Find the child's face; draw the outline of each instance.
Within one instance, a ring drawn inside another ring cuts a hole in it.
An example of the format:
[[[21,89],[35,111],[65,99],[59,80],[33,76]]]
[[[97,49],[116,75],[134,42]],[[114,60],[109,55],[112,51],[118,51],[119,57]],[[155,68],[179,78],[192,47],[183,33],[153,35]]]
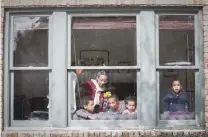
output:
[[[86,105],[84,106],[85,110],[90,111],[88,112],[93,112],[94,110],[94,104],[93,100],[90,100],[88,104],[89,105]]]
[[[181,86],[180,82],[178,81],[173,81],[172,86],[173,91],[177,94],[179,93],[182,87]]]
[[[115,98],[109,98],[108,101],[110,108],[116,109],[118,104],[118,103]]]
[[[134,112],[136,108],[136,104],[135,101],[128,101],[127,107],[130,112]]]

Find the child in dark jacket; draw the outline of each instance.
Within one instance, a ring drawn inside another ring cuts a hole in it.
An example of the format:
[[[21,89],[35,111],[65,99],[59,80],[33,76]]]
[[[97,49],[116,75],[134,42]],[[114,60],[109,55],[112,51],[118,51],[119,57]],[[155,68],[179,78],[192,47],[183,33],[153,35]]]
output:
[[[83,108],[76,111],[73,119],[83,120],[87,120],[91,119],[92,120],[96,119],[95,115],[93,115],[94,113],[94,100],[89,97],[85,97],[81,100]]]
[[[186,93],[182,91],[182,87],[180,81],[178,80],[174,80],[172,83],[172,91],[171,91],[165,96],[163,100],[164,105],[164,109],[165,113],[166,111],[173,112],[183,112],[188,111],[188,99]]]

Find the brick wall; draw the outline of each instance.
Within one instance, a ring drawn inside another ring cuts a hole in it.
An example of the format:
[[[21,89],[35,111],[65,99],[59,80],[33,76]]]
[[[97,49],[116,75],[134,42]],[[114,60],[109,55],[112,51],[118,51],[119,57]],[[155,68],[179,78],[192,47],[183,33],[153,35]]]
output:
[[[0,132],[2,132],[3,128],[2,130],[3,126],[3,38],[4,34],[3,36],[4,28],[4,10],[5,9],[1,8],[1,19],[0,34],[0,41],[1,45],[0,50]],[[0,136],[1,137],[1,134]]]
[[[204,65],[205,81],[205,127],[208,128],[208,0],[204,0],[203,3],[204,1],[203,14],[203,18],[204,34]]]
[[[132,4],[132,5],[136,4],[153,5],[202,5],[204,1],[200,0],[3,0],[4,2],[4,6],[26,6],[39,5],[43,6],[44,5],[81,5],[108,5],[113,4],[119,5],[124,4]],[[207,0],[203,0],[205,1]]]
[[[85,5],[100,4],[104,5],[115,4],[135,4],[156,5],[203,5],[203,15],[204,37],[204,61],[205,69],[204,67],[205,77],[205,126],[207,130],[208,128],[208,0],[171,0],[173,1],[165,0],[1,0],[1,5],[5,7],[31,6],[35,6],[42,5],[40,6],[51,5],[64,5],[68,6],[73,5]],[[98,132],[100,131],[95,132],[89,131],[90,132],[78,131],[80,132],[75,131],[71,132],[61,131],[43,131],[39,132],[39,131],[28,132],[18,131],[20,132],[13,131],[3,132],[2,136],[9,137],[19,137],[17,136],[26,137],[56,137],[60,136],[61,137],[65,136],[72,137],[79,137],[83,136],[90,137],[118,136],[116,137],[122,136],[130,137],[142,135],[150,136],[148,135],[164,137],[169,136],[187,136],[191,133],[199,134],[195,137],[208,137],[208,130],[207,131],[185,131],[181,132],[175,131],[162,131],[164,132],[159,131],[118,131]],[[1,7],[1,24],[0,37],[1,41],[0,56],[0,132],[4,131],[3,130],[3,41],[4,19],[4,9],[5,8]],[[0,136],[1,137],[1,133]]]
[[[60,131],[49,131],[45,132],[41,131],[41,132],[36,131],[32,132],[25,132],[27,131],[21,132],[3,132],[3,137],[208,137],[208,132],[202,131],[193,131],[189,130],[185,131],[152,131],[148,130],[144,131],[72,131],[70,132],[66,131],[62,131],[58,130]]]

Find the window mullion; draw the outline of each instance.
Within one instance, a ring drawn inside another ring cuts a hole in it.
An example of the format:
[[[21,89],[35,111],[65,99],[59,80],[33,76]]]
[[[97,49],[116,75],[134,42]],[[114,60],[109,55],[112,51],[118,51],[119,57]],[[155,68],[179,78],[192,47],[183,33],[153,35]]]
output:
[[[202,19],[202,11],[201,11],[196,15],[195,16],[195,50],[195,54],[196,64],[199,68],[199,71],[195,73],[195,93],[195,105],[196,119],[200,127],[203,127],[204,125],[204,93],[204,58],[203,60],[204,56],[203,51],[204,50],[203,43],[203,27],[201,23]]]
[[[10,77],[9,72],[9,42],[10,44],[9,39],[10,41],[9,35],[7,36],[5,36],[4,42],[5,40],[4,51],[4,125],[5,127],[9,127],[10,126],[9,123],[10,119],[9,115],[10,111],[8,110],[10,110],[9,106],[10,108],[9,102],[10,98],[9,89],[9,85],[8,80],[9,82],[9,75]],[[5,22],[7,22],[5,26],[5,34],[10,34],[10,29],[8,28],[12,28],[10,26],[10,17],[8,12],[7,12],[5,17]]]
[[[139,23],[140,19],[140,15],[138,14],[136,17],[136,42],[137,42],[136,46],[137,54],[136,52],[137,56],[137,67],[139,68],[141,66],[141,62],[140,57],[141,59],[140,54],[140,21]],[[137,75],[137,79],[136,77],[137,81],[137,113],[138,111],[137,115],[137,119],[139,125],[140,123],[140,107],[141,109],[140,94],[141,83],[140,80],[141,82],[140,75],[140,71],[137,71],[136,73]]]
[[[14,120],[14,72],[13,70],[10,74],[10,114],[11,122],[11,126],[13,126]]]
[[[53,47],[52,68],[52,85],[51,100],[51,104],[49,104],[51,109],[51,123],[53,127],[66,127],[67,125],[67,76],[66,71],[67,73],[66,55],[67,47],[66,48],[67,42],[67,30],[67,19],[66,12],[54,12],[52,16],[53,19],[52,24],[53,31],[52,33],[53,43]]]
[[[141,57],[141,85],[140,94],[141,106],[140,110],[141,114],[140,118],[142,126],[143,125],[152,127],[156,125],[156,114],[155,116],[156,110],[156,82],[156,76],[155,49],[155,13],[152,11],[142,11],[140,14],[140,37]]]
[[[70,96],[76,94],[71,92],[75,92],[73,88],[72,79],[72,73],[67,71],[67,73],[68,79],[67,77],[68,83],[67,81],[68,85],[68,91],[67,91],[68,93],[67,98],[68,96],[68,100],[67,104],[69,104],[67,108],[68,108],[68,117],[67,122],[68,120],[68,126],[71,126],[71,108],[72,100],[71,101],[72,97]],[[71,23],[72,19],[72,18],[69,14],[67,17],[68,22],[67,23],[68,27],[67,31],[68,37],[68,42],[67,49],[68,47],[67,52],[68,50],[67,57],[67,63],[68,61],[67,67],[70,68],[71,66],[71,48],[72,50],[71,45],[72,45],[71,38],[72,33],[71,31],[72,21]]]
[[[9,68],[12,68],[13,64],[13,58],[14,60],[13,56],[14,58],[13,54],[13,50],[15,42],[14,41],[14,16],[12,16],[10,17],[11,21],[10,25],[11,25],[10,33],[9,37],[10,36],[9,51],[8,50],[9,54],[9,58],[10,56],[9,61]]]

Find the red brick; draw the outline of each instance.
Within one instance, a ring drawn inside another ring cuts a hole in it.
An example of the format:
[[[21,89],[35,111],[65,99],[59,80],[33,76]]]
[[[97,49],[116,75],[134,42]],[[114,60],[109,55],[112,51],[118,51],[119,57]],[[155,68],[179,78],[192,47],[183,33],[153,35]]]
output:
[[[207,69],[208,69],[208,62],[205,62],[204,64],[204,68]]]
[[[100,132],[95,132],[95,137],[100,137]],[[80,136],[78,137],[82,137],[84,136]]]
[[[205,112],[205,117],[208,118],[208,112]]]
[[[208,101],[205,101],[205,105],[208,106]]]
[[[202,14],[205,14],[203,15],[203,19],[204,21],[208,21],[208,12]]]
[[[203,26],[207,26],[208,25],[208,21],[207,20],[202,22]]]
[[[205,106],[205,112],[208,112],[208,106]]]
[[[129,132],[125,131],[127,132],[123,131],[125,132],[122,132],[123,137],[129,137]]]
[[[106,137],[105,132],[100,132],[99,135],[99,137]]]
[[[204,60],[205,58],[207,63],[208,62],[207,57],[208,59],[208,53],[204,53]]]
[[[205,55],[204,58],[204,62],[207,62],[208,63],[208,56],[206,57]],[[207,68],[207,70],[208,70],[208,69]]]
[[[95,132],[91,131],[89,132],[88,133],[88,137],[95,137]]]
[[[208,95],[205,95],[205,101],[208,101]],[[207,107],[207,109],[208,109],[208,108]]]
[[[208,117],[205,117],[205,122],[208,123]]]
[[[204,31],[208,31],[208,26],[203,26]]]

